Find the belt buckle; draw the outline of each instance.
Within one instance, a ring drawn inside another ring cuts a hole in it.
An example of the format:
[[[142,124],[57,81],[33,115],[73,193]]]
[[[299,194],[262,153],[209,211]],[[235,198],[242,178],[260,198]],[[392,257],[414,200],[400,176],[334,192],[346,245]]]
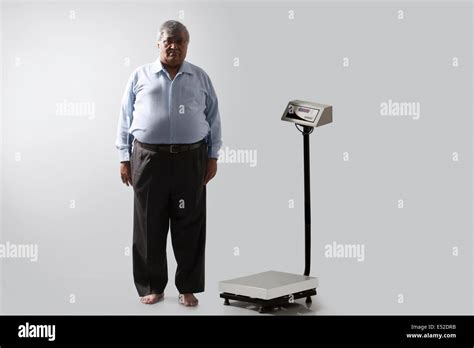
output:
[[[178,146],[179,145],[174,144],[170,145],[170,153],[174,153],[175,154],[180,152],[178,150],[174,151],[173,150],[174,147],[178,148]]]

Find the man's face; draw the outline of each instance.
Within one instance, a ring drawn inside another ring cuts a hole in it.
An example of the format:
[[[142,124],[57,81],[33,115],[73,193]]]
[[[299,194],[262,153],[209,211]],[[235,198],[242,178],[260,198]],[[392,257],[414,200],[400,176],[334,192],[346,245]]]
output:
[[[181,65],[186,57],[187,51],[188,42],[186,40],[186,35],[182,32],[172,34],[165,32],[160,42],[158,42],[158,47],[160,51],[160,61],[171,67],[177,67]]]

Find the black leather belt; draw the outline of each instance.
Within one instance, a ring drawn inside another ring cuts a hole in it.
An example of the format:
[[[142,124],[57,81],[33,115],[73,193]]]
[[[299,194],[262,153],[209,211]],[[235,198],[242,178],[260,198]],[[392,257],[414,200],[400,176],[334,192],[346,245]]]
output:
[[[141,142],[136,139],[134,141],[140,145],[140,147],[153,151],[162,151],[172,153],[174,154],[191,150],[196,149],[200,147],[205,143],[204,139],[198,142],[190,144],[150,144]]]

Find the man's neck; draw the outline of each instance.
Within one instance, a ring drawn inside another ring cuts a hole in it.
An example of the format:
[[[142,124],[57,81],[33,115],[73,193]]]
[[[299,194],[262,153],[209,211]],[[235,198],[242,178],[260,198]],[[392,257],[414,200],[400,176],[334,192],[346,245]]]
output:
[[[176,75],[179,70],[181,66],[182,65],[180,65],[173,67],[169,66],[164,63],[162,63],[163,66],[168,72],[172,78],[173,79],[175,75]]]

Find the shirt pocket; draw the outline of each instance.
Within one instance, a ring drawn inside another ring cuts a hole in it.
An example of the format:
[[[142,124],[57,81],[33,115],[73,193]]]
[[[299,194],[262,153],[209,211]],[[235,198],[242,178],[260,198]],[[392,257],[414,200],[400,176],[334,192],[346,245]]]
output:
[[[181,90],[181,97],[179,101],[178,99],[178,104],[183,105],[186,111],[189,107],[189,109],[193,110],[205,107],[205,93],[202,88],[198,86],[184,85]]]

